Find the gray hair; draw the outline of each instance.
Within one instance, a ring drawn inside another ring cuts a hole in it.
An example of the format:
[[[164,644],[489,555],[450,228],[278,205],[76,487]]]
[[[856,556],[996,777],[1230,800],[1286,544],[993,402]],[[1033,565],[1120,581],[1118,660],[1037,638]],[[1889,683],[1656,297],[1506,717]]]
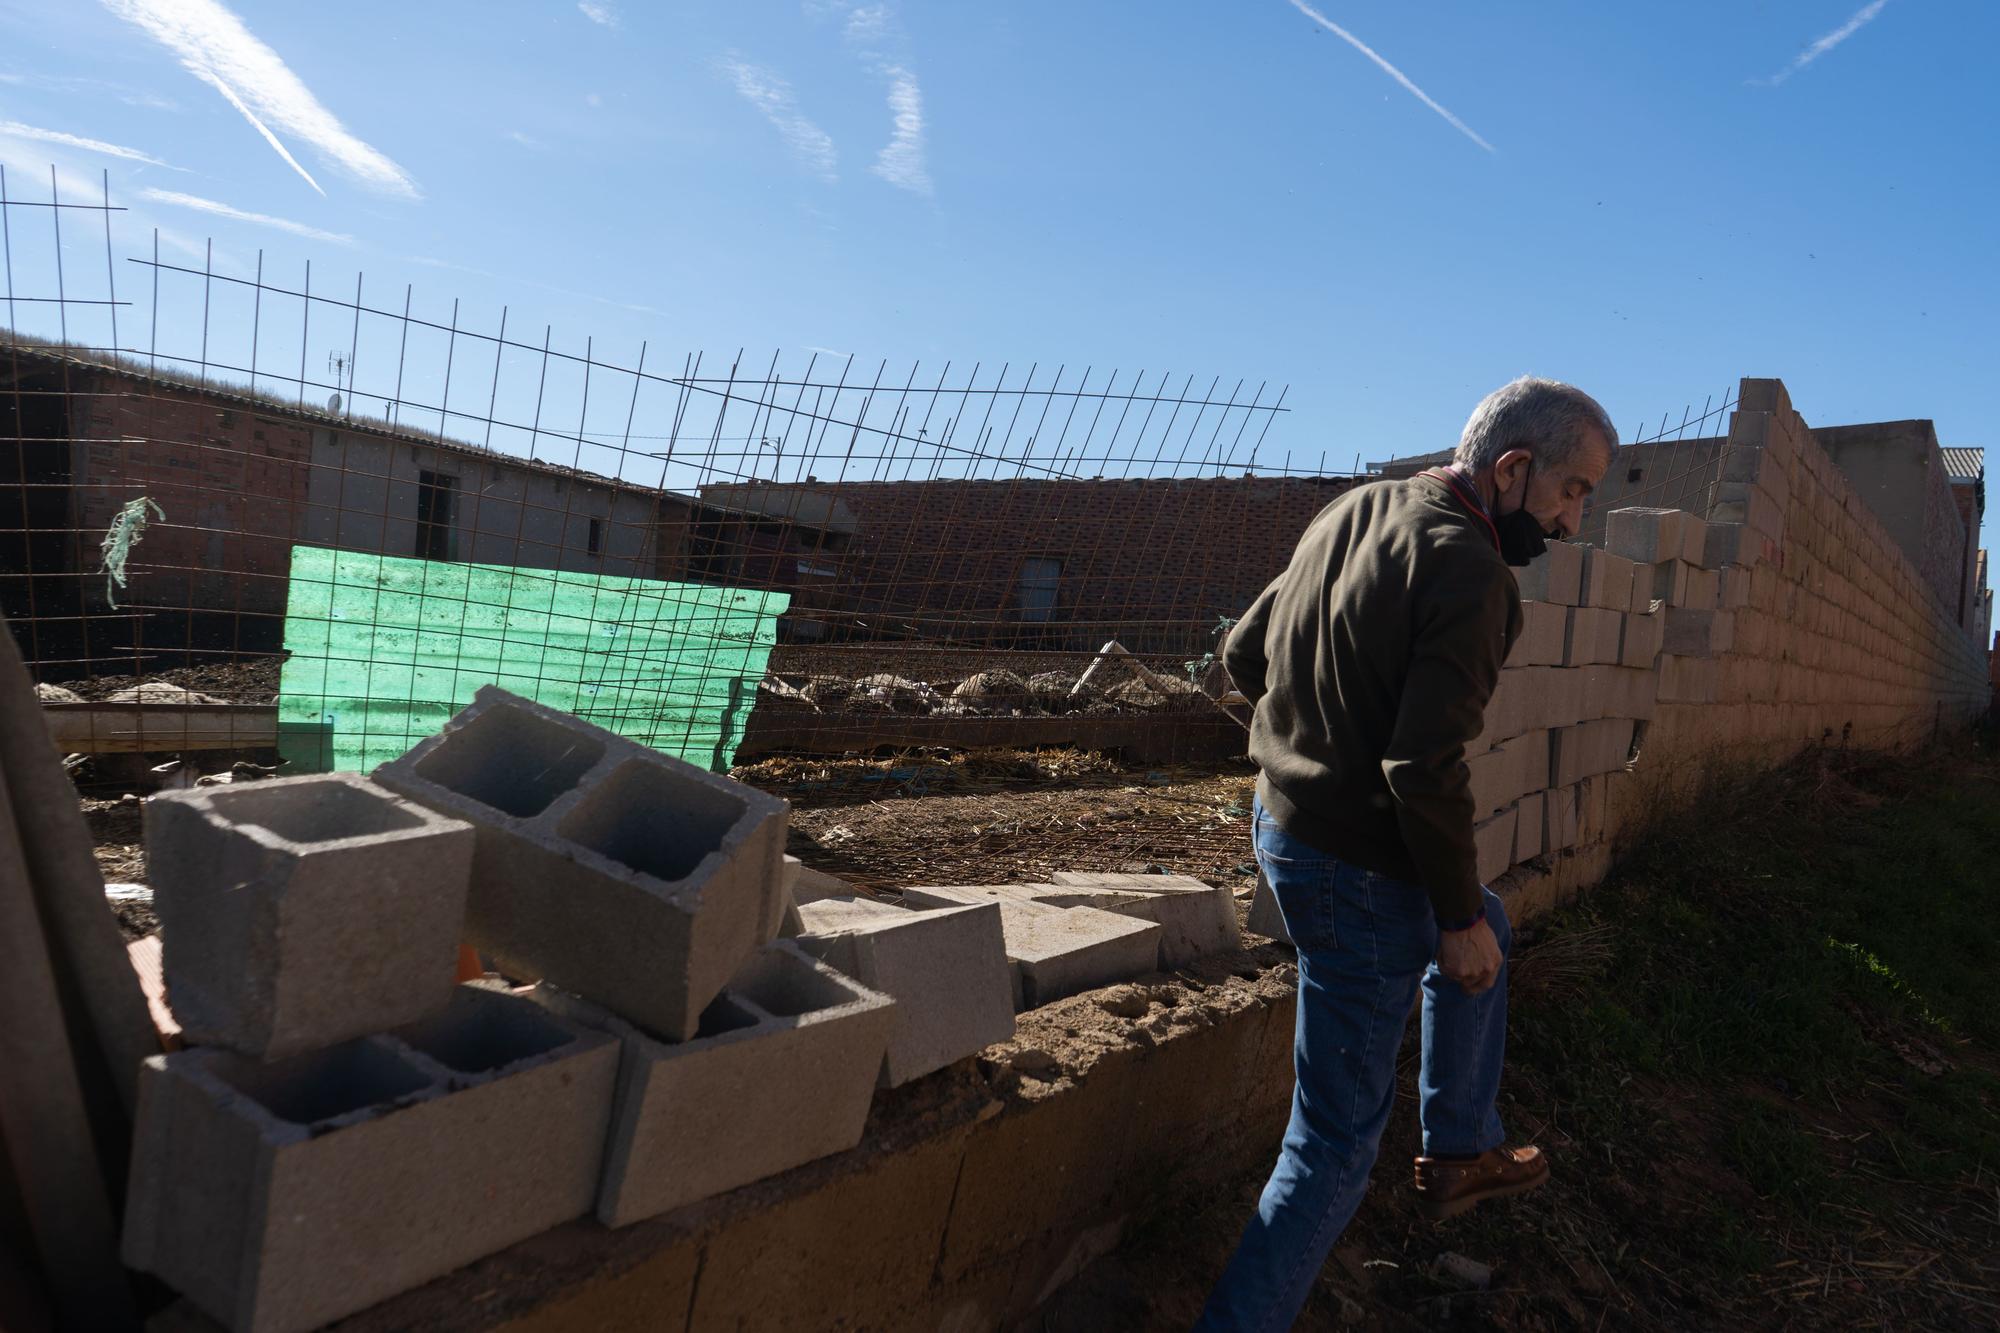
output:
[[[1569,460],[1592,432],[1600,434],[1614,452],[1618,446],[1618,434],[1609,417],[1598,402],[1578,388],[1552,380],[1523,375],[1487,396],[1469,416],[1453,461],[1470,473],[1491,466],[1510,449],[1528,447],[1538,465],[1557,466]]]

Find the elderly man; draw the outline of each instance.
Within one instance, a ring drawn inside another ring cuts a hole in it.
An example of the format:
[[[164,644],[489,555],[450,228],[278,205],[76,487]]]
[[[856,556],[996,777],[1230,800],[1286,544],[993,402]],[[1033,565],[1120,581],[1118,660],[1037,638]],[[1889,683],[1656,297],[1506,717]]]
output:
[[[1425,1215],[1441,1219],[1545,1183],[1549,1166],[1537,1147],[1507,1147],[1495,1105],[1504,1052],[1509,925],[1499,899],[1478,881],[1466,747],[1482,731],[1484,710],[1522,621],[1512,570],[1536,558],[1548,538],[1576,534],[1583,505],[1610,465],[1617,432],[1598,402],[1573,386],[1525,376],[1489,395],[1470,416],[1452,463],[1412,477],[1356,487],[1319,513],[1300,540],[1288,568],[1261,594],[1229,636],[1223,658],[1234,683],[1255,706],[1249,751],[1261,768],[1254,814],[1256,854],[1298,951],[1294,1105],[1280,1155],[1237,1250],[1210,1298],[1199,1328],[1272,1330],[1289,1326],[1362,1197],[1393,1100],[1397,1051],[1416,995],[1422,989],[1421,1156],[1415,1160],[1415,1190]]]

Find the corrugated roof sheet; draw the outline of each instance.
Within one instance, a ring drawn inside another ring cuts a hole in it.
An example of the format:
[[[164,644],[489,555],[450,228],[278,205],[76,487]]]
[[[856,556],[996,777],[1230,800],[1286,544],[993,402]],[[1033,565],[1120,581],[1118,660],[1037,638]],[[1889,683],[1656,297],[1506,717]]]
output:
[[[1954,482],[1976,482],[1984,475],[1984,448],[1963,447],[1945,447],[1941,449],[1944,458],[1948,478]]]

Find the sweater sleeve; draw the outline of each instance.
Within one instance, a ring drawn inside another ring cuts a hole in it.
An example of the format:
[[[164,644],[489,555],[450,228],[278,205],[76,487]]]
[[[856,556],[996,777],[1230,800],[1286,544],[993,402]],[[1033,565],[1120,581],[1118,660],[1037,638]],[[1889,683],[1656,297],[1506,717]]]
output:
[[[1279,575],[1255,600],[1231,630],[1223,646],[1222,661],[1232,683],[1253,707],[1267,694],[1268,659],[1266,641],[1272,602],[1283,576]]]
[[[1448,924],[1478,917],[1482,903],[1473,831],[1474,808],[1464,750],[1484,729],[1484,710],[1495,688],[1503,662],[1509,618],[1505,571],[1482,566],[1476,576],[1457,570],[1425,580],[1413,625],[1414,640],[1397,718],[1383,761],[1384,776],[1395,801],[1400,833],[1413,858],[1438,920]]]

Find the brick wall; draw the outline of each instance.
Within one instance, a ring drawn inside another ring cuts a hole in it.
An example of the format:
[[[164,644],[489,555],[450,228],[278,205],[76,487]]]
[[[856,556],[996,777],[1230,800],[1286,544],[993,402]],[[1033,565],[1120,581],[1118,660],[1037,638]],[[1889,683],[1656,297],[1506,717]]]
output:
[[[1136,651],[1206,651],[1218,617],[1238,615],[1284,566],[1299,535],[1317,513],[1353,483],[1352,479],[1240,478],[1185,479],[942,481],[832,484],[819,488],[850,506],[859,529],[839,561],[838,594],[847,610],[882,614],[922,633],[1091,650],[1114,636]],[[1023,605],[1022,577],[1028,561],[1056,561],[1055,596],[1047,621],[1036,621]]]

